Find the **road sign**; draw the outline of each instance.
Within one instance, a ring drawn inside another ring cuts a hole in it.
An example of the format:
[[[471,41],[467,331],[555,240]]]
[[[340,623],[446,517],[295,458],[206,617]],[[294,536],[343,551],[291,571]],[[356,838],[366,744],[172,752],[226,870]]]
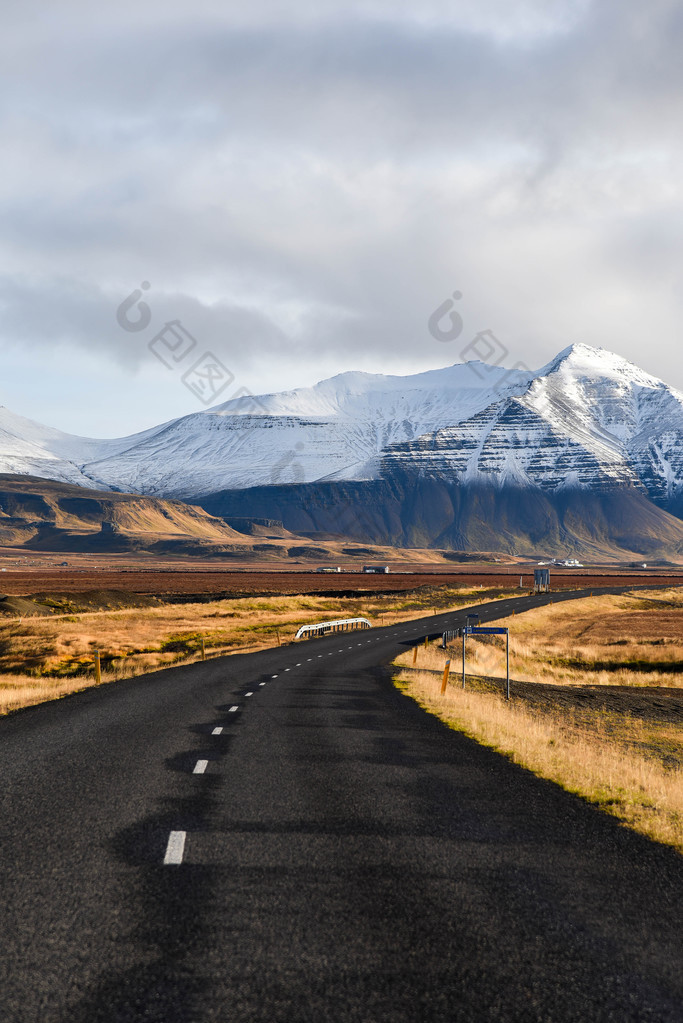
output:
[[[466,683],[465,663],[466,655],[466,637],[474,635],[506,635],[506,699],[510,699],[509,654],[509,628],[483,627],[472,626],[467,623],[466,628],[447,631],[442,634],[442,647],[445,649],[449,640],[456,638],[462,638],[462,686],[464,690]],[[479,617],[474,615],[467,615],[468,619],[472,617]]]

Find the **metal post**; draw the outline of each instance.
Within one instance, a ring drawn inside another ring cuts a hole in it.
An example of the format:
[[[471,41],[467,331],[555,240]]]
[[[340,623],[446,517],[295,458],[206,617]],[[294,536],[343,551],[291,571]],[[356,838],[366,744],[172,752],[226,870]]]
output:
[[[466,642],[466,631],[467,630],[463,629],[462,634],[462,685],[463,691],[465,688],[465,668],[466,652],[465,648]]]
[[[507,677],[506,686],[506,699],[509,700],[510,696],[510,685],[509,662],[509,628],[506,632],[506,673]]]

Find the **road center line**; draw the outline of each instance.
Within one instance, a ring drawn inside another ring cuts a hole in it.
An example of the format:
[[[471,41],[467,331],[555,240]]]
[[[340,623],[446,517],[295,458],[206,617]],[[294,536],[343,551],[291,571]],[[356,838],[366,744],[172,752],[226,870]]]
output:
[[[178,865],[182,863],[183,856],[186,837],[186,831],[171,831],[169,837],[166,851],[164,859],[164,865]]]
[[[201,759],[197,761],[197,762],[193,770],[192,774],[203,774],[208,766],[208,760]]]
[[[216,726],[212,731],[212,735],[219,735],[221,734],[223,730],[221,726]]]
[[[253,696],[253,692],[247,692],[246,694],[245,692],[245,697],[249,697]]]
[[[265,686],[266,683],[264,682],[262,682],[258,685],[261,686]]]
[[[229,708],[229,712],[231,713],[235,712],[239,709],[238,705],[234,705]]]

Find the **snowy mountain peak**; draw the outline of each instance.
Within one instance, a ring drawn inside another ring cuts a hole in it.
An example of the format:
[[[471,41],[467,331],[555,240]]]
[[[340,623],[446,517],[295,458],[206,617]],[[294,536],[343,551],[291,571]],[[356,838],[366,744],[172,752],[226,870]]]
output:
[[[665,386],[662,381],[640,369],[637,365],[602,347],[598,348],[581,343],[574,343],[563,350],[549,363],[536,373],[537,378],[548,376],[554,373],[570,374],[575,377],[597,378],[648,387],[657,386]]]

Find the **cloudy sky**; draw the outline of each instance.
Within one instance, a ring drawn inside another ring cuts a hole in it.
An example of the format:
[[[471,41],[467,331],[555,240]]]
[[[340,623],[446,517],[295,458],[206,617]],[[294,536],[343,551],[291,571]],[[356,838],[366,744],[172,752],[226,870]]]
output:
[[[251,0],[121,0],[113,6],[86,0],[25,0],[4,5],[1,48],[3,161],[0,179],[0,338],[4,369],[0,403],[21,414],[70,431],[95,436],[121,435],[205,407],[187,385],[208,350],[231,377],[218,402],[243,389],[259,393],[309,383],[347,369],[407,373],[459,362],[476,333],[489,328],[499,343],[494,359],[537,368],[574,340],[609,348],[681,388],[683,124],[683,7],[678,0],[403,0]],[[429,318],[456,290],[462,329],[456,339],[439,341],[429,329]],[[171,320],[178,328],[155,342],[170,368],[149,347]]]

